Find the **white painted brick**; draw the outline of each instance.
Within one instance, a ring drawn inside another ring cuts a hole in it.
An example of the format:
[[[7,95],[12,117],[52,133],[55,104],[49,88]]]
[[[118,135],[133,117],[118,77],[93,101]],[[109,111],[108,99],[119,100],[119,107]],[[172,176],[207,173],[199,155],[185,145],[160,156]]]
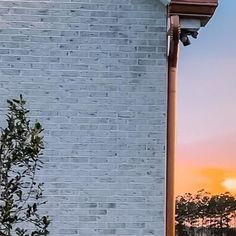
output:
[[[51,216],[53,221],[50,230],[52,236],[64,235],[68,236],[79,235],[85,236],[114,235],[147,235],[164,236],[165,188],[166,96],[167,67],[166,60],[166,10],[160,0],[46,0],[10,0],[0,2],[1,23],[0,28],[0,92],[3,98],[0,103],[1,125],[5,124],[6,99],[18,97],[21,92],[26,99],[32,120],[37,119],[43,123],[45,140],[44,160],[45,164],[38,177],[45,182],[45,193],[48,204],[42,209]]]

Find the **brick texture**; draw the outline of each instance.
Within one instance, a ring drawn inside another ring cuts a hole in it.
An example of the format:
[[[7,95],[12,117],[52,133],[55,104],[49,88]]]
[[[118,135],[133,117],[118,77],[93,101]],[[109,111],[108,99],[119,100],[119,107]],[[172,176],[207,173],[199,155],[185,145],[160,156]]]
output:
[[[22,93],[27,101],[32,120],[38,119],[44,126],[45,145],[44,158],[45,164],[38,177],[45,182],[45,195],[48,203],[45,209],[54,221],[50,228],[52,236],[64,235],[68,236],[79,235],[84,236],[115,235],[144,236],[149,235],[164,236],[165,163],[166,115],[166,81],[167,77],[166,48],[166,9],[159,0],[30,0],[20,0],[10,1],[1,0],[0,6],[0,93],[2,98],[0,102],[1,126],[5,126],[6,99],[18,97]]]

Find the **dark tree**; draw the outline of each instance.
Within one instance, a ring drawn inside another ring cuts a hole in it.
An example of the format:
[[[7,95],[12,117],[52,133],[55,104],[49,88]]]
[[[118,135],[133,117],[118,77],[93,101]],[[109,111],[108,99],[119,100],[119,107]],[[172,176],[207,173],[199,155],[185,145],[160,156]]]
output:
[[[234,196],[231,196],[233,195],[229,193],[225,193],[223,194],[210,196],[212,197],[209,200],[207,209],[208,215],[208,216],[211,220],[210,221],[209,227],[217,229],[218,234],[221,236],[223,235],[224,230],[229,228],[232,217],[236,210],[236,200]]]
[[[0,236],[10,236],[14,235],[23,236],[33,236],[48,235],[48,228],[50,221],[48,216],[40,214],[38,210],[39,206],[46,203],[42,199],[43,188],[42,188],[43,184],[36,181],[36,172],[39,171],[43,164],[40,158],[43,147],[42,126],[37,122],[31,126],[30,121],[27,117],[28,110],[24,107],[25,103],[21,95],[19,100],[14,99],[8,102],[7,124],[7,128],[1,128],[0,145]]]
[[[182,196],[178,196],[176,199],[176,213],[175,217],[176,221],[176,230],[178,233],[178,235],[183,235],[185,230],[186,226],[190,227],[194,224],[196,219],[197,219],[197,206],[195,200],[195,196],[190,193],[187,193]]]
[[[225,193],[218,195],[212,195],[208,193],[203,190],[199,190],[196,194],[187,193],[182,196],[178,196],[176,199],[176,229],[178,236],[182,236],[186,228],[190,234],[190,235],[194,235],[194,230],[203,233],[207,229],[215,235],[222,236],[224,232],[229,232],[231,227],[230,222],[236,213],[236,197],[229,193]]]

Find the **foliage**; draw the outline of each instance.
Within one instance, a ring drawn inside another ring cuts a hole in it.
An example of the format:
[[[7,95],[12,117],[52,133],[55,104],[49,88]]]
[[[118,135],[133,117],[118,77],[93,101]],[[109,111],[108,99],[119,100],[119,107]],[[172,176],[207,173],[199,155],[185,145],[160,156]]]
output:
[[[209,227],[212,228],[216,228],[221,236],[224,228],[229,228],[232,215],[235,213],[236,209],[236,200],[234,196],[233,196],[229,193],[224,193],[226,194],[215,195],[211,197],[208,203],[208,218],[210,219],[209,223]]]
[[[187,193],[182,196],[178,196],[176,199],[176,228],[178,235],[182,235],[187,226],[190,230],[194,228],[199,228],[199,230],[208,228],[215,230],[215,235],[222,235],[225,228],[230,228],[230,222],[233,216],[236,212],[236,198],[231,194],[227,192],[223,194],[216,195],[212,195],[208,193],[203,190],[199,190],[196,194]]]
[[[41,152],[43,148],[43,138],[41,134],[43,130],[40,123],[36,122],[33,126],[30,126],[30,121],[27,117],[28,110],[24,108],[25,102],[21,95],[19,100],[14,99],[10,101],[8,99],[7,128],[1,128],[0,145],[0,236],[7,236],[15,235],[22,236],[32,236],[49,235],[48,227],[50,223],[49,217],[44,215],[41,217],[38,209],[40,205],[45,204],[42,200],[43,188],[42,190],[43,183],[38,183],[35,178],[36,172],[41,168],[43,163],[40,159]]]

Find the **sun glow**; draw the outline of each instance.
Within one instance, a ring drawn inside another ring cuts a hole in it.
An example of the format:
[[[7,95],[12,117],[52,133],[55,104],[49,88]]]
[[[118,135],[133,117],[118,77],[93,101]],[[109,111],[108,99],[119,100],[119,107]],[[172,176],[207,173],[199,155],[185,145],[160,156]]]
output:
[[[236,178],[229,178],[225,180],[224,180],[222,184],[227,190],[232,192],[236,192]]]

